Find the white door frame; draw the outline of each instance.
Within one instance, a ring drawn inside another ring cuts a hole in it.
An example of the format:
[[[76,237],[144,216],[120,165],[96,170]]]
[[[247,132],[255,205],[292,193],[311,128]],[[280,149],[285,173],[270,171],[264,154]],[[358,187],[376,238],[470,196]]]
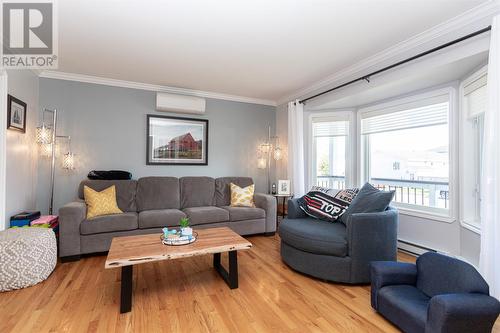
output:
[[[7,72],[4,70],[0,69],[0,110],[5,110],[1,113],[4,116],[0,116],[0,231],[5,229],[7,225],[6,214],[6,148],[7,116],[6,118],[7,102],[8,87]]]

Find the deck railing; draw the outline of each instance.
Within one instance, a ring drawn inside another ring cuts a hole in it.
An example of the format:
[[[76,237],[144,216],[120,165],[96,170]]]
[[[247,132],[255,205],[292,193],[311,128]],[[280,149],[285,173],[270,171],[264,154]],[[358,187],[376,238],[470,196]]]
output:
[[[378,189],[389,191],[395,190],[394,202],[440,208],[449,208],[449,183],[441,181],[409,180],[382,178],[371,178],[370,183]],[[316,184],[319,186],[341,189],[345,188],[345,177],[332,175],[333,176],[317,176]]]
[[[449,183],[441,181],[411,180],[407,180],[383,178],[372,178],[371,183],[376,187],[383,190],[394,190],[395,192],[394,201],[403,203],[440,208],[449,208]]]
[[[344,189],[345,187],[345,177],[343,176],[338,176],[333,175],[329,176],[317,176],[316,186],[317,185],[318,186],[330,188],[340,189]]]

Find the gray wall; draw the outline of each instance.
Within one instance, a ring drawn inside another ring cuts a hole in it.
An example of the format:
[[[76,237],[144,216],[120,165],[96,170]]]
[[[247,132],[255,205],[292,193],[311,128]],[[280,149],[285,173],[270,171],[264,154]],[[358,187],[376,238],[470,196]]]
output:
[[[13,96],[27,103],[26,133],[10,130],[6,130],[6,194],[5,227],[9,226],[10,216],[21,212],[21,211],[35,208],[36,192],[37,158],[37,148],[34,143],[35,131],[38,114],[38,106],[39,80],[36,74],[27,70],[8,70],[7,75],[8,93]]]
[[[256,168],[257,146],[267,138],[268,125],[274,131],[276,118],[275,107],[210,99],[207,99],[206,114],[202,116],[180,115],[176,116],[209,119],[209,157],[208,166],[147,166],[145,162],[146,158],[146,114],[171,115],[175,114],[155,111],[155,92],[51,79],[40,79],[40,107],[57,108],[60,112],[58,131],[60,135],[71,135],[73,152],[77,155],[77,170],[69,172],[61,168],[59,159],[56,170],[55,209],[76,198],[77,186],[90,170],[106,170],[115,169],[131,171],[135,178],[146,176],[210,176],[214,177],[235,175],[253,177],[258,191],[266,191],[266,172]],[[40,157],[37,204],[39,209],[46,211],[48,206],[49,174],[49,161]],[[67,149],[62,140],[58,147]],[[64,152],[60,150],[58,157]]]

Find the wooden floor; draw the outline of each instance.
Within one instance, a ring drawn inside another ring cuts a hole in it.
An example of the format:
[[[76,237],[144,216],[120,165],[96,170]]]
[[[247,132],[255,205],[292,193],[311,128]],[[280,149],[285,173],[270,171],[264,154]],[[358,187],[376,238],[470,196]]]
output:
[[[88,257],[77,262],[60,264],[47,280],[33,287],[0,294],[0,332],[221,332],[397,332],[398,330],[371,309],[369,298],[369,286],[353,286],[329,283],[302,275],[292,270],[281,261],[279,253],[279,237],[256,236],[247,238],[254,244],[253,249],[239,252],[239,288],[231,291],[212,267],[212,256],[205,256],[137,265],[134,270],[134,289],[132,313],[119,314],[120,269],[104,269],[105,256]],[[403,261],[414,261],[413,257],[400,253],[398,258]]]

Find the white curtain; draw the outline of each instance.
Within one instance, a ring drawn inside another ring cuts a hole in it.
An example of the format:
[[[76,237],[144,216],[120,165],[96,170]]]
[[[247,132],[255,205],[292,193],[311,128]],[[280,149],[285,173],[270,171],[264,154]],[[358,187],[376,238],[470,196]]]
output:
[[[488,92],[488,106],[485,113],[484,143],[482,157],[481,202],[481,238],[480,271],[489,284],[491,295],[500,300],[500,14],[493,19],[489,56],[487,88]]]
[[[303,105],[297,101],[288,103],[288,176],[291,181],[292,190],[295,197],[299,197],[305,195],[304,165],[305,161],[304,156],[304,137],[303,114]]]

